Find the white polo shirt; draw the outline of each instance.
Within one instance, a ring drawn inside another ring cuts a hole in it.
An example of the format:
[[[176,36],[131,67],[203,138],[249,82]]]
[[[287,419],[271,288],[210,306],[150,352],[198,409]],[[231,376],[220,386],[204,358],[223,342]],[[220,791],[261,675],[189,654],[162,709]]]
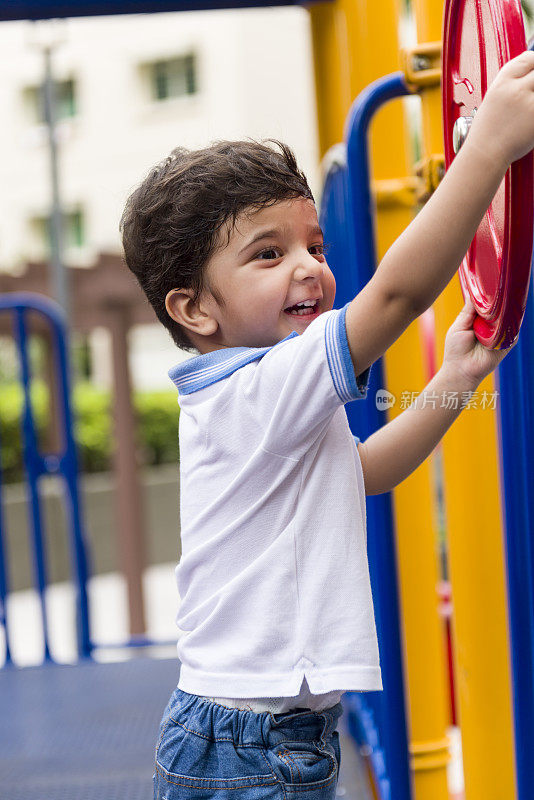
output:
[[[343,403],[366,396],[370,367],[356,379],[344,327],[347,306],[321,314],[300,336],[295,332],[270,348],[235,347],[218,350],[178,364],[168,372],[179,392],[180,496],[182,555],[175,572],[181,601],[176,621],[182,633],[177,646],[181,667],[178,686],[187,693],[233,698],[285,697],[298,695],[305,676],[311,693],[323,694],[339,690],[382,690],[382,681],[367,558],[365,495],[362,469],[356,444],[348,423]]]

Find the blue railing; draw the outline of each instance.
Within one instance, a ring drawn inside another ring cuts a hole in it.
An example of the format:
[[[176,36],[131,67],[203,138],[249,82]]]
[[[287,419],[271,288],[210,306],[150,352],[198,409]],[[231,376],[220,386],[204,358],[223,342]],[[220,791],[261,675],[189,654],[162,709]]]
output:
[[[362,737],[369,748],[377,786],[383,800],[408,800],[412,797],[403,675],[404,675],[394,521],[390,493],[368,497],[366,502],[369,535],[367,541],[370,574],[378,635],[384,692],[367,692],[347,701],[349,710],[357,716],[349,721],[349,728],[354,735]],[[405,82],[403,73],[399,72],[375,81],[363,90],[352,105],[345,128],[346,155],[339,151],[329,169],[324,186],[320,217],[328,247],[328,260],[336,278],[336,307],[341,307],[358,294],[373,276],[376,266],[373,202],[370,185],[368,146],[369,125],[376,111],[388,100],[412,94]],[[380,359],[372,365],[367,402],[347,404],[346,411],[352,432],[364,439],[387,422],[386,412],[378,409],[374,400],[377,390],[384,387],[383,363]]]
[[[86,587],[88,575],[87,551],[81,521],[80,501],[77,484],[78,471],[76,450],[72,432],[72,417],[70,403],[70,388],[65,325],[61,308],[55,303],[39,295],[28,293],[14,293],[0,296],[0,312],[11,312],[13,316],[13,333],[17,346],[20,370],[20,382],[23,392],[23,457],[29,497],[34,579],[39,596],[41,620],[44,640],[44,661],[52,661],[45,598],[48,574],[44,533],[38,485],[42,476],[55,474],[62,477],[70,524],[68,525],[71,562],[76,588],[77,648],[80,659],[89,656],[92,648],[89,632],[88,604]],[[33,312],[44,318],[50,326],[53,335],[55,376],[59,388],[58,399],[59,411],[61,415],[63,440],[60,453],[39,453],[35,422],[30,395],[31,377],[28,347],[28,312]],[[0,516],[0,602],[4,610],[9,589],[3,520]],[[5,611],[0,620],[4,627],[6,643],[6,664],[11,662],[7,621]]]
[[[5,0],[0,5],[0,20],[46,19],[70,17],[146,13],[220,9],[296,5],[302,4],[302,0],[271,0],[267,3],[263,0]]]
[[[28,491],[34,583],[38,593],[41,624],[44,642],[43,663],[55,662],[50,649],[50,636],[45,594],[48,581],[48,571],[45,543],[46,539],[38,484],[45,475],[58,475],[63,481],[72,574],[76,595],[76,620],[77,654],[79,659],[89,658],[96,649],[128,648],[175,644],[176,640],[159,641],[143,635],[132,636],[124,642],[100,645],[91,640],[87,584],[90,575],[89,550],[84,529],[78,481],[78,466],[76,448],[73,436],[73,422],[70,400],[71,392],[69,367],[67,353],[67,334],[63,311],[58,304],[40,295],[29,293],[0,294],[0,313],[10,313],[13,317],[13,334],[17,347],[20,372],[20,383],[23,393],[22,436],[24,468]],[[54,350],[54,379],[58,388],[58,410],[62,441],[60,453],[39,453],[35,421],[30,397],[32,378],[29,354],[28,317],[30,313],[39,315],[51,331]],[[2,497],[1,446],[0,441],[0,627],[4,632],[4,666],[13,665],[8,616],[6,610],[10,587]]]
[[[498,367],[497,374],[499,436],[500,440],[500,472],[503,497],[510,637],[516,761],[517,800],[530,800],[534,783],[534,760],[531,755],[534,726],[534,458],[534,312],[532,305],[533,281],[531,277],[530,296],[516,346]]]
[[[517,783],[519,800],[528,800],[534,780],[534,762],[530,757],[532,734],[534,729],[534,518],[534,313],[531,299],[527,307],[517,345],[497,369],[499,452],[505,532],[513,691]],[[369,746],[377,785],[383,798],[409,798],[409,780],[405,755],[407,743],[402,678],[402,662],[398,614],[393,521],[389,494],[367,499],[369,529],[368,548],[371,584],[381,588],[373,593],[381,654],[384,694],[371,693],[351,698],[348,709],[355,715],[348,721],[351,733]],[[329,261],[336,275],[337,289],[336,306],[341,307],[359,292],[371,278],[376,266],[374,223],[367,150],[368,127],[374,113],[387,100],[410,93],[401,72],[373,83],[364,90],[353,104],[346,126],[346,154],[337,156],[325,179],[321,216],[327,240],[333,240]],[[367,403],[353,403],[346,408],[352,432],[364,438],[387,421],[372,401],[376,389],[383,386],[382,359],[372,367]],[[534,289],[534,279],[531,275],[531,296]]]

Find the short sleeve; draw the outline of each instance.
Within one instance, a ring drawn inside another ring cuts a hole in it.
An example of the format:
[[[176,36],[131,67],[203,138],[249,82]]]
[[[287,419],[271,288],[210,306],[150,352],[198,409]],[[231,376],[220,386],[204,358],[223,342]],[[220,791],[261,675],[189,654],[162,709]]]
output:
[[[358,376],[355,375],[346,332],[346,313],[349,303],[338,311],[331,312],[325,323],[325,347],[333,383],[339,396],[343,403],[354,399],[366,398],[371,366]]]
[[[289,337],[268,350],[264,356],[240,371],[242,387],[247,405],[254,410],[257,421],[265,430],[263,447],[270,452],[297,459],[322,435],[336,412],[348,401],[366,398],[371,366],[356,376],[349,349],[345,321],[348,304],[341,309],[325,312],[312,322],[302,334]]]

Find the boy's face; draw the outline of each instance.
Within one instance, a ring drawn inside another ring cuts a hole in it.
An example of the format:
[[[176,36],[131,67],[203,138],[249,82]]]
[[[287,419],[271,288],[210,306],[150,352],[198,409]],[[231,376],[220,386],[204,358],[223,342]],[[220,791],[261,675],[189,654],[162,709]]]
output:
[[[225,347],[245,346],[258,347],[274,345],[295,330],[300,335],[321,313],[332,309],[335,295],[335,280],[323,254],[323,236],[313,201],[303,198],[275,202],[270,206],[240,215],[231,233],[229,243],[212,256],[206,270],[207,285],[214,291],[205,290],[195,308],[189,298],[174,302],[170,292],[166,299],[167,311],[179,313],[177,321],[186,325],[191,339],[201,353]],[[299,314],[286,310],[295,304],[312,300],[316,303]]]

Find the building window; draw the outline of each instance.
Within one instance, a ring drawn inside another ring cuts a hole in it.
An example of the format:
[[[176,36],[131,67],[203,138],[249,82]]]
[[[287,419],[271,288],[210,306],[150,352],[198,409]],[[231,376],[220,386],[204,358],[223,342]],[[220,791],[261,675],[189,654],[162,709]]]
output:
[[[56,121],[59,121],[75,117],[78,113],[76,83],[74,79],[70,79],[63,81],[55,82],[56,117]],[[44,88],[42,85],[35,87],[29,87],[24,90],[24,98],[28,113],[33,123],[38,124],[46,123],[45,102]]]
[[[171,59],[154,62],[148,65],[151,98],[154,102],[197,93],[197,75],[196,58],[194,54],[189,54],[184,56]]]
[[[66,250],[81,248],[86,244],[85,226],[83,212],[79,209],[72,212],[64,213],[62,222],[63,246]],[[49,257],[51,252],[52,228],[52,221],[50,216],[45,217],[41,216],[32,218],[30,222],[32,233],[32,240],[34,252],[42,253],[45,257]]]

